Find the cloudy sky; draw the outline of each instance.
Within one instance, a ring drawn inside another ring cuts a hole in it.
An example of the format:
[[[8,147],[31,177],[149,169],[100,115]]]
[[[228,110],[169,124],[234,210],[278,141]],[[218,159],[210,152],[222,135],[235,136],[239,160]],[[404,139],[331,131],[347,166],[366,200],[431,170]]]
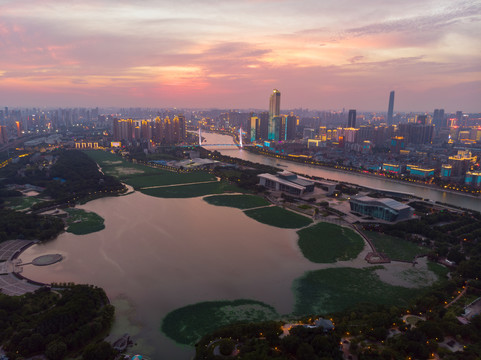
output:
[[[339,109],[344,108],[387,111],[389,91],[396,90],[395,111],[431,111],[435,108],[444,108],[448,111],[463,110],[467,112],[481,111],[481,0],[238,0],[61,0],[0,0],[0,106],[111,106],[267,108],[269,95],[274,87],[282,91],[281,108]]]

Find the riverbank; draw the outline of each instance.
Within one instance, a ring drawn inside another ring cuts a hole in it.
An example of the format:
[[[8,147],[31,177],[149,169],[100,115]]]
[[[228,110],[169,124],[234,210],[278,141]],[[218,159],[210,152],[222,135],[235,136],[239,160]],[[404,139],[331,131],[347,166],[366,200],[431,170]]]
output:
[[[479,195],[473,194],[466,191],[459,191],[443,187],[436,184],[432,184],[420,183],[417,179],[406,178],[406,180],[395,179],[384,174],[375,174],[368,171],[350,169],[337,166],[322,165],[316,162],[306,160],[302,160],[302,158],[292,158],[288,155],[280,155],[265,151],[254,151],[251,147],[246,147],[245,150],[254,154],[283,160],[295,163],[326,169],[343,173],[353,173],[384,180],[402,184],[407,184],[413,186],[439,190],[455,194],[460,194],[474,198],[479,198]],[[336,181],[338,180],[327,179],[326,180]],[[380,190],[374,188],[372,190]],[[351,184],[357,186],[356,184]]]

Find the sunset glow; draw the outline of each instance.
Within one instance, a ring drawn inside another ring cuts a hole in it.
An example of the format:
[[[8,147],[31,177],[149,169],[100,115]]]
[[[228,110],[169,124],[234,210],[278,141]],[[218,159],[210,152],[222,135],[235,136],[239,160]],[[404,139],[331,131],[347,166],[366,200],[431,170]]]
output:
[[[386,111],[389,91],[396,90],[396,109],[427,111],[440,107],[451,110],[478,111],[481,92],[481,1],[352,1],[286,1],[256,0],[236,1],[191,0],[138,2],[105,0],[75,2],[46,0],[4,1],[0,2],[0,96],[2,103],[17,106],[31,105],[140,106],[162,107],[167,106],[199,107],[266,108],[268,95],[273,88],[281,88],[283,95],[282,108],[306,107],[320,109],[352,108]]]

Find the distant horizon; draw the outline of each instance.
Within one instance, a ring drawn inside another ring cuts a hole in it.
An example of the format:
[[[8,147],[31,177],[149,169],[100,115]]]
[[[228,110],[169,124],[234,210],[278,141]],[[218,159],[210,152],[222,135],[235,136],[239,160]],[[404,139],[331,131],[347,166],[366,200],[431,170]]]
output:
[[[0,101],[15,107],[24,104],[66,107],[96,107],[104,103],[117,108],[129,103],[131,107],[248,108],[268,108],[270,94],[275,87],[281,91],[281,108],[339,109],[376,109],[387,112],[390,91],[396,91],[394,110],[405,109],[415,112],[427,112],[440,108],[471,113],[479,111],[481,94],[481,0],[410,0],[398,1],[368,0],[361,2],[350,0],[335,1],[253,0],[236,1],[190,0],[139,1],[85,0],[81,2],[63,2],[55,0],[10,1],[0,2],[0,42],[2,49],[0,60]]]
[[[128,109],[134,109],[136,108],[148,110],[173,110],[175,109],[193,111],[213,111],[217,110],[221,111],[258,112],[268,112],[268,109],[250,107],[250,108],[211,107],[202,108],[198,107],[178,106],[180,107],[168,106],[159,107],[153,106],[135,106],[126,105],[122,106],[84,105],[68,105],[64,106],[50,105],[38,105],[20,106],[0,105],[0,111],[7,107],[11,110],[19,109],[24,110],[35,108],[41,110],[76,109],[74,108],[85,109],[93,109],[98,108],[104,110],[111,109],[115,110]],[[343,109],[318,109],[302,107],[295,107],[293,108],[281,109],[281,114],[286,114],[291,111],[300,110],[312,112],[331,112],[342,113]],[[357,111],[357,116],[360,113],[371,113],[387,114],[388,110],[364,110],[344,107],[344,112],[344,113],[348,114],[349,110],[353,109]],[[394,115],[399,114],[407,114],[411,113],[420,114],[431,114],[435,109],[430,110],[432,111],[404,110],[394,111]],[[441,108],[435,108],[438,109],[443,109],[446,114],[454,114],[458,111],[462,111],[465,114],[481,114],[481,110],[477,111],[464,111],[460,109],[454,110],[449,110]]]

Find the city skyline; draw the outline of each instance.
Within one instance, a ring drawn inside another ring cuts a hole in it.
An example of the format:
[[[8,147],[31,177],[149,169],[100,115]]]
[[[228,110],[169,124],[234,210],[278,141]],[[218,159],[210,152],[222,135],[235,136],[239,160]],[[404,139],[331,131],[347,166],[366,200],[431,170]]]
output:
[[[336,3],[251,1],[219,3],[211,1],[149,2],[138,3],[101,1],[72,4],[36,0],[27,2],[7,1],[0,3],[0,42],[3,46],[0,62],[0,98],[3,106],[113,106],[221,108],[266,108],[265,97],[276,87],[283,93],[283,108],[340,109],[344,107],[364,111],[386,111],[388,92],[396,90],[395,111],[432,111],[439,108],[453,111],[478,112],[481,93],[481,42],[479,38],[481,1],[438,2],[388,3],[373,0],[359,5],[348,0]]]

